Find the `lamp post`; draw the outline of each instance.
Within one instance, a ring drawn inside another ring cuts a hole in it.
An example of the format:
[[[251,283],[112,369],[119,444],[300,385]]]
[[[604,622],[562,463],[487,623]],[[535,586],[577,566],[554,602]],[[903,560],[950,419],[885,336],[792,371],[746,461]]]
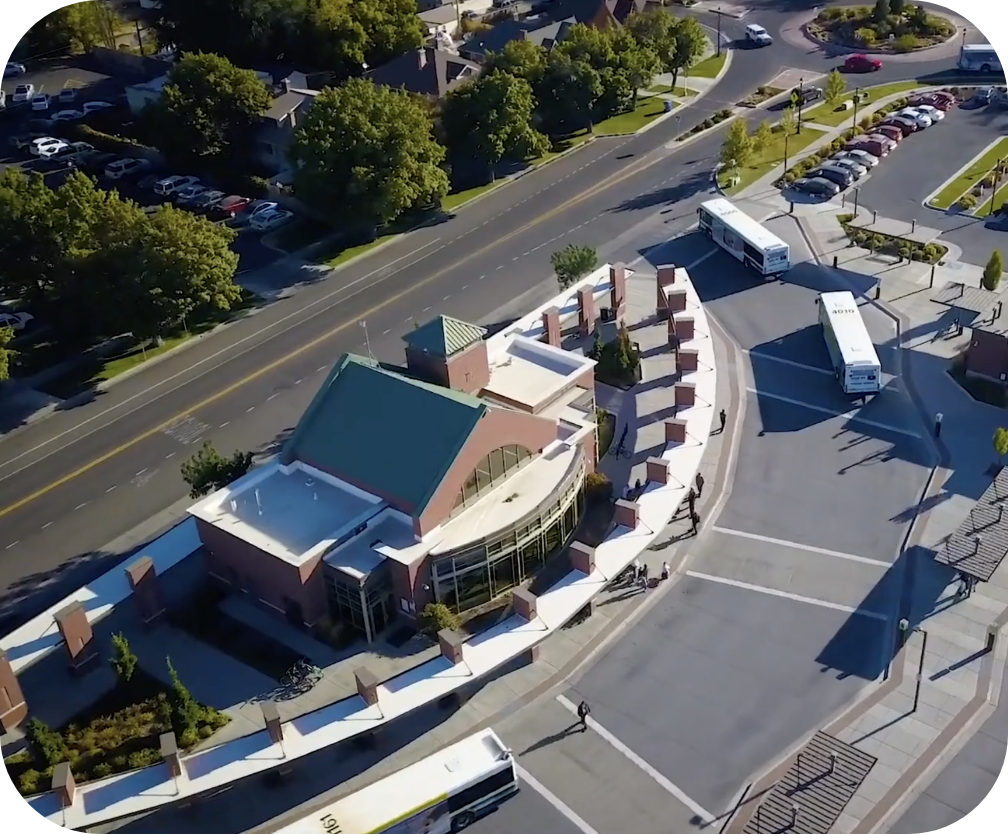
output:
[[[857,117],[860,95],[860,87],[856,87],[854,93],[853,99],[854,103],[853,121],[855,128],[857,124]]]
[[[854,188],[854,217],[856,218],[858,214],[858,208],[859,188]]]
[[[800,134],[801,132],[802,113],[804,96],[803,89],[803,78],[800,78],[798,88],[797,115],[797,126],[796,133]]]
[[[785,131],[784,142],[784,157],[783,162],[784,168],[784,172],[787,173],[788,167],[788,147],[789,135],[788,131]]]
[[[716,56],[720,58],[721,52],[721,18],[722,14],[720,5],[717,8],[717,33],[716,52]]]
[[[924,662],[926,653],[927,639],[928,635],[926,631],[916,626],[911,628],[909,622],[906,618],[901,618],[898,624],[901,636],[901,649],[905,646],[911,633],[920,633],[922,636],[922,641],[920,657],[916,679],[916,684],[913,705],[911,712],[915,713],[918,709],[923,673]]]

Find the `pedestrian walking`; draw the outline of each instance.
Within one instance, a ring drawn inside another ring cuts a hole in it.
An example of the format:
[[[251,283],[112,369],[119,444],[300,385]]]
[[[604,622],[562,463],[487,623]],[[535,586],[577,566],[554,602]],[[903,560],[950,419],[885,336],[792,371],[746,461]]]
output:
[[[590,714],[590,707],[583,699],[578,706],[577,713],[579,719],[582,732],[587,730],[587,719]]]
[[[940,437],[942,426],[943,419],[943,415],[940,411],[935,414],[934,425],[934,435],[936,439]]]
[[[694,511],[691,514],[692,531],[694,536],[698,534],[698,530],[700,522],[700,517],[698,513]]]
[[[699,472],[698,472],[695,479],[696,487],[696,492],[697,498],[701,497],[703,489],[705,482],[703,475]]]
[[[687,494],[687,501],[689,509],[691,516],[695,510],[695,507],[697,496],[695,489],[692,486]]]
[[[726,425],[726,411],[722,408],[719,413],[720,429],[719,433],[723,433]]]
[[[646,563],[643,566],[642,575],[643,587],[647,590],[649,581],[649,569]]]
[[[663,562],[661,574],[661,580],[664,581],[669,579],[670,574],[670,570],[669,566],[667,562]]]

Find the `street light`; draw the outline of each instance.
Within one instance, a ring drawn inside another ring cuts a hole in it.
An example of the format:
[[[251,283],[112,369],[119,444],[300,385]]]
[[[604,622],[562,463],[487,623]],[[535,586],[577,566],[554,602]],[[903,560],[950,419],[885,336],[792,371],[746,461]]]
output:
[[[855,127],[857,124],[857,115],[859,103],[860,93],[860,87],[856,87],[853,95],[854,104],[853,121]]]
[[[920,633],[922,636],[922,641],[920,657],[916,679],[916,685],[913,706],[911,712],[915,713],[918,709],[926,650],[928,633],[924,630],[916,626],[911,628],[909,622],[906,618],[901,618],[898,624],[901,636],[901,649],[905,646],[911,633]]]
[[[801,134],[801,129],[802,113],[804,96],[803,89],[803,78],[800,78],[798,88],[797,115],[797,126],[796,133]]]
[[[721,7],[717,6],[717,31],[716,56],[720,58],[721,52]]]
[[[783,162],[784,168],[785,173],[787,173],[788,167],[788,150],[789,132],[785,130],[784,141],[784,158]]]

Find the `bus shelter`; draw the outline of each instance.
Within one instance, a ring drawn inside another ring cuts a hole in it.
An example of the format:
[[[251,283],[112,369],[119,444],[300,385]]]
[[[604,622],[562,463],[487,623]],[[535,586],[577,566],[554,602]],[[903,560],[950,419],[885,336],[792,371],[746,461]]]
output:
[[[1008,516],[1004,506],[1008,498],[1008,468],[1002,468],[998,474],[935,558],[937,563],[946,565],[957,571],[969,591],[977,582],[989,582],[1008,552]]]

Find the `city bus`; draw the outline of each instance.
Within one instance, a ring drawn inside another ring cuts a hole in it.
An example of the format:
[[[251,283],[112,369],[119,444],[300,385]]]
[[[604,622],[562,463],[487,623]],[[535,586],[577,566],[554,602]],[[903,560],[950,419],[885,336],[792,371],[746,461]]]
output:
[[[747,266],[766,276],[777,277],[790,269],[790,251],[788,245],[725,199],[720,198],[705,202],[697,209],[699,227],[719,246]]]
[[[484,730],[335,802],[296,822],[281,829],[277,834],[445,834],[462,831],[518,791],[518,775],[512,753],[492,730]]]
[[[998,72],[1002,70],[1001,62],[994,47],[988,43],[966,44],[961,49],[957,66],[961,70],[971,72]]]
[[[881,386],[881,367],[874,345],[867,330],[852,292],[843,291],[824,293],[818,296],[819,321],[831,360],[835,377],[846,395],[867,399],[868,395],[877,394]]]

